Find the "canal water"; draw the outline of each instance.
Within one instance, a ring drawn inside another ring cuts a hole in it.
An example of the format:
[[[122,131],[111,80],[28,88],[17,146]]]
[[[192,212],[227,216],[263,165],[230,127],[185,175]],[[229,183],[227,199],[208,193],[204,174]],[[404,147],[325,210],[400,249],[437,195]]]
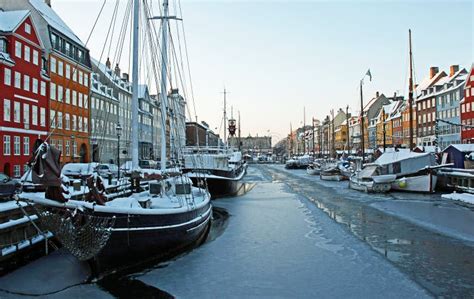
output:
[[[373,207],[374,202],[393,201],[390,195],[375,195],[360,193],[347,188],[347,183],[341,182],[321,182],[319,178],[302,175],[301,171],[292,172],[283,170],[279,167],[261,168],[278,181],[284,181],[292,191],[304,196],[336,222],[341,224],[349,231],[360,239],[368,244],[412,279],[435,296],[439,297],[474,298],[474,242],[451,237],[425,228],[396,216],[385,213]]]

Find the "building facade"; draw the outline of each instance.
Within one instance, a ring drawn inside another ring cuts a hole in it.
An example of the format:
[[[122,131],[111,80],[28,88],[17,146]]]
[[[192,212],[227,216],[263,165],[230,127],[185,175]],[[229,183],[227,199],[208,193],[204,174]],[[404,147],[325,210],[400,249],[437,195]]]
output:
[[[15,11],[0,11],[0,64],[0,98],[2,102],[0,115],[0,139],[2,143],[0,166],[0,171],[10,176],[19,177],[27,171],[27,163],[31,157],[34,145],[37,139],[46,140],[49,131],[48,114],[48,104],[49,78],[46,71],[43,56],[41,39],[39,38],[37,28],[28,10],[19,10]]]
[[[464,124],[471,124],[471,127],[474,123],[474,64],[473,64],[470,71],[467,76],[464,87],[464,99],[461,100],[461,122]],[[470,127],[463,127],[461,133],[462,143],[474,143],[474,129]]]

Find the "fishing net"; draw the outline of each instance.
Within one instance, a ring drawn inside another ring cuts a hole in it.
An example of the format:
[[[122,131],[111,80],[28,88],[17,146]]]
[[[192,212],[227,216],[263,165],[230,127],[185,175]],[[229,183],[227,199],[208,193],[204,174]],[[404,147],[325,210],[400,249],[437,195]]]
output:
[[[40,223],[43,229],[51,231],[55,236],[68,251],[77,258],[82,261],[90,259],[97,255],[107,243],[111,235],[113,226],[115,222],[115,217],[101,217],[90,215],[75,211],[55,209],[38,210]]]

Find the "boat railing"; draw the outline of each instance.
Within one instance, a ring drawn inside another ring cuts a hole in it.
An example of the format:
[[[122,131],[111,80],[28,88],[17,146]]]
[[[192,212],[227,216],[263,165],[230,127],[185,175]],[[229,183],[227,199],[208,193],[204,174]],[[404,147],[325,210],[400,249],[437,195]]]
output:
[[[186,154],[229,154],[234,152],[234,148],[227,148],[215,146],[205,146],[201,147],[197,146],[187,146],[183,149],[183,153]]]

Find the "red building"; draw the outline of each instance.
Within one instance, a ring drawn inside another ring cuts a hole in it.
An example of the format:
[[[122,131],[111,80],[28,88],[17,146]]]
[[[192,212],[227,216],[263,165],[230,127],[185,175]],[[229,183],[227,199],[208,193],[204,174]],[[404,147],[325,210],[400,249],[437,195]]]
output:
[[[474,64],[473,64],[467,78],[466,77],[466,82],[464,88],[464,99],[460,101],[461,109],[461,123],[464,124],[474,125]],[[474,143],[474,129],[466,128],[461,129],[461,139],[463,143]]]
[[[27,163],[30,158],[35,141],[40,138],[44,140],[48,133],[49,125],[48,121],[49,117],[48,108],[49,78],[43,67],[43,47],[32,19],[28,10],[0,11],[0,139],[0,172],[15,177],[20,177],[27,169]]]

